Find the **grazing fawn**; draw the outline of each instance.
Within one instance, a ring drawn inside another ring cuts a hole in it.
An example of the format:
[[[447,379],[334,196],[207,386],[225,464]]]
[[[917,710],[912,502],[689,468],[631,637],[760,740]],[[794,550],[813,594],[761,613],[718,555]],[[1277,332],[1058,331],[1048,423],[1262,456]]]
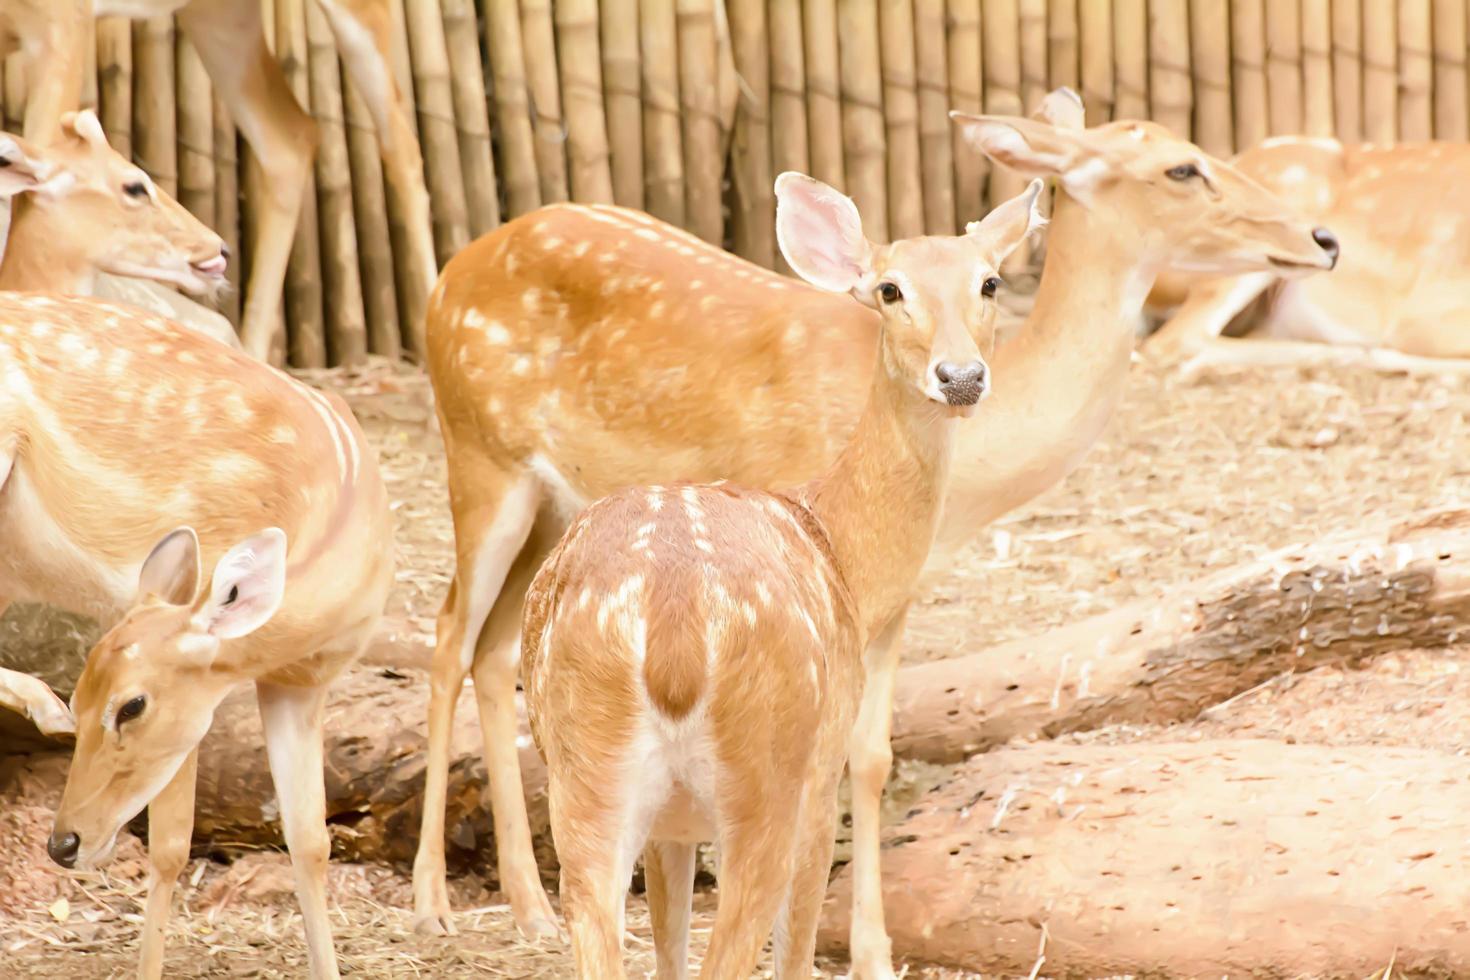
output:
[[[277,329],[282,289],[296,225],[317,142],[315,123],[297,102],[266,42],[260,0],[8,0],[0,6],[0,53],[18,51],[24,56],[32,99],[27,106],[25,136],[43,144],[50,138],[63,110],[76,105],[81,96],[88,18],[115,16],[138,18],[176,15],[183,34],[192,42],[214,85],[251,150],[262,181],[261,212],[252,236],[252,262],[241,329],[243,348],[259,359],[267,358]],[[346,69],[374,118],[389,187],[402,203],[410,271],[403,288],[406,319],[417,338],[423,321],[423,303],[438,271],[418,138],[390,66],[393,16],[390,0],[316,0],[329,22]]]
[[[863,640],[906,602],[936,529],[956,417],[969,415],[990,386],[981,350],[992,338],[1000,262],[1039,224],[1040,180],[957,238],[917,238],[879,247],[865,239],[857,209],[847,197],[812,178],[788,172],[777,179],[777,232],[783,255],[798,274],[819,288],[852,295],[880,311],[879,353],[865,409],[849,444],[826,475],[783,494],[719,483],[627,488],[585,509],[532,582],[525,610],[523,676],[531,728],[547,760],[552,827],[577,973],[586,978],[622,977],[622,906],[636,857],[643,851],[661,977],[687,976],[687,940],[696,843],[716,839],[720,850],[720,904],[702,976],[748,977],[775,920],[777,977],[808,977],[835,834],[837,788],[861,688]]]
[[[810,479],[832,463],[852,431],[876,359],[879,315],[869,307],[758,268],[646,215],[613,206],[554,205],[526,215],[475,241],[446,266],[430,302],[428,363],[447,449],[457,568],[439,622],[432,681],[423,828],[414,869],[416,923],[424,931],[452,930],[445,878],[445,799],[453,714],[464,679],[472,673],[483,731],[501,879],[523,931],[551,930],[552,914],[536,869],[516,752],[516,661],[524,591],[571,518],[587,503],[627,486],[685,479],[777,488]],[[1273,268],[1295,276],[1331,267],[1331,256],[1313,237],[1313,226],[1255,183],[1158,126],[1124,121],[1083,130],[1080,100],[1063,88],[1047,97],[1036,118],[961,117],[971,143],[997,160],[1058,182],[1043,277],[1027,324],[991,356],[996,378],[984,413],[960,429],[943,519],[928,568],[938,569],[985,524],[1052,486],[1078,465],[1101,433],[1127,384],[1137,321],[1154,274],[1170,260],[1226,274]],[[851,748],[855,879],[854,970],[862,977],[892,976],[879,910],[879,802],[890,767],[890,714],[906,606],[868,640],[863,701]]]
[[[148,806],[151,872],[139,972],[146,979],[160,976],[165,927],[176,877],[187,860],[193,819],[196,751],[222,698],[240,682],[254,681],[287,844],[292,854],[314,979],[338,976],[324,897],[329,841],[325,821],[321,723],[327,685],[360,651],[377,623],[392,581],[392,519],[373,453],[346,405],[232,349],[148,313],[97,301],[24,293],[0,295],[0,611],[11,600],[48,602],[112,626],[91,651],[72,700],[77,744],[47,850],[64,867],[87,867],[106,859],[121,827]]]

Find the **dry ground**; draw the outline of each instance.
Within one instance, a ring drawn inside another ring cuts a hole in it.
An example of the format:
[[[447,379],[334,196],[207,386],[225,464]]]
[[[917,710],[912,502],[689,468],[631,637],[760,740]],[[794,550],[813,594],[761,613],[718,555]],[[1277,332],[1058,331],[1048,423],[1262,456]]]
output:
[[[912,619],[906,655],[913,661],[953,656],[1101,611],[1164,586],[1301,539],[1311,539],[1418,508],[1463,501],[1470,472],[1469,398],[1457,381],[1338,372],[1254,371],[1187,387],[1138,367],[1125,405],[1078,473],[1028,507],[978,534],[975,544],[937,581]],[[106,877],[66,879],[52,872],[41,845],[50,805],[46,768],[60,762],[41,761],[0,771],[0,962],[15,976],[74,979],[131,975],[142,896],[142,849],[130,839]],[[1338,744],[1370,742],[1459,748],[1470,734],[1469,650],[1404,651],[1357,672],[1329,668],[1271,683],[1187,725],[1186,737],[1236,733]],[[569,957],[561,950],[518,942],[499,897],[473,876],[454,881],[462,935],[453,942],[418,939],[409,928],[410,891],[403,870],[337,864],[333,869],[338,949],[353,975],[377,977],[569,977]],[[397,503],[404,570],[391,612],[428,634],[450,573],[450,530],[443,492],[443,464],[423,379],[410,370],[381,366],[314,379],[344,391],[378,445]],[[230,864],[202,858],[190,865],[176,908],[167,974],[180,977],[304,977],[300,926],[282,856],[256,854]],[[636,902],[629,920],[635,977],[652,968],[646,915]],[[895,787],[912,796],[941,775],[943,770],[901,765]],[[1131,741],[1160,737],[1154,729],[1118,728],[1071,737]],[[713,897],[703,894],[699,924],[707,928]],[[911,967],[909,976],[958,976]]]

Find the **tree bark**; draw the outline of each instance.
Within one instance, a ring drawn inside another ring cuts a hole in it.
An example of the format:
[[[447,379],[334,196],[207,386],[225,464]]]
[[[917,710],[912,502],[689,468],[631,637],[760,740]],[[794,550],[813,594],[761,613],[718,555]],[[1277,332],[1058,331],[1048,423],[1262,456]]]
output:
[[[1404,748],[1292,745],[1270,740],[1215,740],[1188,744],[1044,745],[1013,747],[972,759],[948,782],[926,795],[888,835],[883,858],[885,913],[895,955],[1002,975],[1026,975],[1043,955],[1046,976],[1161,975],[1368,976],[1393,961],[1399,971],[1460,975],[1470,969],[1470,934],[1460,927],[1470,894],[1470,797],[1463,760],[1443,752]],[[846,946],[852,880],[844,869],[828,893],[819,946],[834,953]]]
[[[1094,618],[968,656],[904,668],[895,694],[894,755],[938,762],[955,761],[1024,735],[1050,736],[1121,722],[1182,720],[1285,671],[1306,670],[1329,662],[1356,661],[1398,648],[1446,646],[1463,636],[1470,621],[1470,510],[1450,510],[1410,516],[1369,533],[1328,542],[1296,545]]]

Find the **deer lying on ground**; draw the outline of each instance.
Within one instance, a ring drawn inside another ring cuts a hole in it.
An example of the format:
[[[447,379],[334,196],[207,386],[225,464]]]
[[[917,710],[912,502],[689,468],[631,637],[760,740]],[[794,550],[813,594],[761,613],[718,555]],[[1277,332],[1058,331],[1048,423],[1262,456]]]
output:
[[[624,487],[684,479],[766,487],[794,486],[830,465],[853,430],[877,349],[878,316],[868,307],[762,270],[641,213],[608,206],[556,205],[528,214],[477,240],[447,265],[430,300],[428,363],[447,451],[449,488],[456,533],[456,571],[439,622],[431,690],[424,821],[414,873],[416,922],[425,932],[451,929],[444,860],[445,797],[453,708],[466,674],[473,672],[486,752],[501,879],[522,930],[541,934],[555,930],[532,850],[516,750],[515,682],[520,620],[527,585],[570,521],[587,503]],[[1231,168],[1151,123],[1116,123],[1083,130],[1077,96],[1063,89],[1048,97],[1048,122],[1012,117],[960,117],[970,142],[1008,167],[1058,181],[1045,270],[1028,324],[991,358],[995,383],[984,413],[960,430],[941,530],[928,566],[939,569],[980,527],[1056,483],[1077,465],[1101,432],[1126,384],[1136,323],[1155,273],[1171,258],[1224,273],[1273,269],[1298,276],[1332,267],[1333,253],[1281,201]],[[892,977],[880,902],[878,802],[889,771],[891,705],[906,603],[868,636],[864,697],[851,744],[856,912],[851,926],[855,977]]]
[[[316,149],[316,124],[297,102],[265,40],[260,0],[5,0],[0,9],[0,56],[19,49],[27,62],[29,95],[24,136],[43,145],[53,135],[62,111],[77,104],[81,96],[88,18],[111,16],[138,18],[173,15],[195,48],[262,172],[265,195],[251,244],[252,264],[240,334],[245,349],[260,360],[268,356],[276,329],[284,279],[304,189]],[[404,296],[404,314],[415,332],[421,329],[424,301],[438,271],[430,228],[430,210],[417,137],[391,70],[392,15],[389,0],[317,0],[331,25],[345,67],[374,117],[389,185],[404,203],[409,264],[415,270]]]
[[[337,977],[323,888],[328,857],[320,728],[327,684],[359,653],[378,620],[392,581],[392,521],[373,453],[344,403],[192,331],[129,307],[25,292],[0,295],[0,611],[11,600],[46,602],[113,625],[90,653],[72,700],[77,744],[47,850],[64,867],[89,867],[107,858],[120,827],[149,806],[150,891],[143,929],[140,976],[158,978],[174,881],[189,856],[197,749],[221,700],[240,682],[255,682],[287,845],[292,853],[314,978]]]
[[[1190,374],[1210,366],[1256,363],[1368,363],[1393,370],[1470,371],[1470,249],[1465,232],[1470,226],[1470,202],[1463,190],[1463,174],[1470,165],[1470,146],[1448,143],[1345,146],[1332,139],[1277,136],[1237,156],[1233,164],[1315,219],[1329,224],[1344,245],[1343,259],[1330,275],[1286,282],[1269,271],[1219,278],[1174,274],[1161,281],[1151,301],[1157,306],[1177,306],[1168,322],[1147,340],[1143,349],[1150,359],[1169,365],[1187,361]],[[1246,341],[1218,338],[1244,312]]]
[[[969,416],[990,385],[980,348],[991,346],[999,265],[1039,222],[1040,180],[956,238],[918,238],[879,247],[865,239],[857,209],[848,198],[813,178],[787,172],[776,180],[776,227],[782,253],[797,273],[818,288],[851,295],[880,313],[879,352],[864,412],[848,445],[824,476],[777,494],[724,483],[626,488],[584,510],[531,583],[525,610],[523,677],[532,731],[546,758],[552,834],[561,866],[561,896],[578,977],[622,978],[623,905],[638,854],[643,857],[660,977],[686,977],[695,844],[717,839],[720,850],[720,902],[702,976],[748,977],[776,918],[776,976],[809,977],[836,829],[838,785],[862,685],[862,641],[905,605],[935,536],[958,416]]]

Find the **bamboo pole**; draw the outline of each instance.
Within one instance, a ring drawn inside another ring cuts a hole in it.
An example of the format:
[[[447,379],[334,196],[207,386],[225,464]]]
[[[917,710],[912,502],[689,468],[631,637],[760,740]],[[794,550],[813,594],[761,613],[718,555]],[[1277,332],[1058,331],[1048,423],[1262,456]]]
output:
[[[639,9],[641,58],[640,67],[643,97],[643,136],[647,186],[644,204],[652,215],[677,226],[685,226],[684,154],[680,125],[679,65],[677,31],[673,5],[666,0],[641,0]]]
[[[486,4],[484,16],[485,47],[490,64],[502,183],[506,195],[507,217],[512,218],[538,208],[542,204],[535,137],[531,121],[529,96],[526,79],[519,11],[515,2],[504,1]]]
[[[563,121],[550,0],[520,0],[522,40],[530,101],[540,190],[543,203],[563,201],[569,198],[565,146],[568,136]]]
[[[802,4],[810,174],[839,190],[844,190],[846,185],[842,124],[842,110],[839,74],[839,48],[835,0],[805,0]]]
[[[1301,37],[1300,6],[1298,0],[1271,0],[1266,5],[1266,38],[1267,56],[1266,69],[1269,115],[1269,129],[1272,134],[1297,134],[1302,130]]]
[[[180,203],[204,223],[212,227],[216,226],[215,203],[215,186],[213,103],[212,89],[208,75],[192,44],[181,32],[176,37],[177,127]]]
[[[1423,141],[1432,138],[1430,9],[1429,0],[1398,0],[1399,139],[1403,141]]]
[[[602,68],[607,136],[610,146],[613,199],[620,205],[642,209],[645,205],[641,91],[640,87],[639,0],[603,0],[600,22]]]
[[[344,107],[341,89],[341,72],[333,33],[324,12],[313,2],[306,8],[306,26],[309,60],[310,107],[318,127],[319,142],[315,163],[323,292],[328,315],[324,334],[329,362],[334,365],[355,365],[364,361],[367,351],[367,331],[357,250],[358,237],[353,208],[353,186],[344,125]]]
[[[1018,8],[1021,64],[1021,98],[1024,111],[1030,111],[1036,107],[1047,92],[1048,64],[1048,37],[1047,0],[1019,0]]]
[[[728,158],[740,92],[740,81],[735,65],[726,0],[714,0],[713,20],[716,40],[716,82],[718,113],[721,135],[720,154],[722,160]]]
[[[1021,92],[1022,74],[1021,59],[1022,55],[1020,13],[1016,0],[985,0],[982,6],[983,67],[985,76],[985,105],[987,114],[1020,115],[1023,111]],[[1003,167],[997,166],[991,169],[988,204],[991,208],[1019,193],[1025,184],[1025,177]],[[1022,247],[1014,250],[1002,266],[1003,274],[1013,274],[1026,268],[1030,259],[1029,249]]]
[[[285,283],[288,358],[292,367],[315,368],[326,366],[326,346],[323,319],[323,296],[315,176],[308,171]],[[275,0],[275,53],[287,82],[299,104],[309,105],[305,8],[307,0]]]
[[[613,193],[603,95],[597,0],[556,0],[554,7],[562,102],[567,134],[566,140],[571,195],[577,201],[613,203]]]
[[[877,0],[843,0],[838,7],[839,64],[842,96],[843,138],[847,191],[858,206],[868,238],[885,243],[889,237],[885,166],[886,148],[881,77],[872,67],[880,64]]]
[[[1397,66],[1398,53],[1396,5],[1393,0],[1363,0],[1362,15],[1363,63],[1363,134],[1365,139],[1374,142],[1394,142],[1398,134],[1398,89]]]
[[[469,225],[448,61],[440,9],[438,0],[406,0],[412,76],[415,90],[426,181],[431,200],[431,213],[436,255],[439,266],[446,264],[469,240]]]
[[[1246,150],[1263,140],[1269,132],[1269,111],[1265,72],[1265,46],[1264,0],[1235,0],[1231,5],[1232,70],[1232,91],[1236,150]]]
[[[1114,106],[1113,7],[1112,3],[1082,0],[1079,10],[1079,23],[1081,42],[1081,80],[1086,122],[1088,126],[1095,126],[1113,118]]]
[[[240,298],[244,255],[241,246],[239,171],[241,161],[237,145],[237,133],[228,109],[216,88],[212,94],[212,133],[214,174],[214,228],[221,236],[231,254],[226,273],[230,288],[219,302],[220,312],[238,327],[240,317]]]
[[[716,47],[713,0],[676,0],[682,129],[687,228],[709,243],[723,245],[724,230],[721,186],[723,174],[716,68]]]
[[[1467,115],[1470,111],[1467,101],[1466,47],[1467,43],[1465,6],[1461,0],[1434,0],[1432,11],[1432,31],[1434,51],[1434,139],[1464,142],[1470,134],[1467,130]]]
[[[1194,141],[1207,152],[1222,158],[1230,157],[1234,149],[1230,77],[1229,40],[1229,11],[1226,0],[1191,0],[1189,8],[1189,24],[1194,96],[1193,129]]]
[[[1114,119],[1145,119],[1149,117],[1148,34],[1146,0],[1115,0],[1113,7],[1113,50],[1115,70],[1115,90]]]
[[[134,72],[133,101],[133,158],[161,190],[173,197],[177,194],[177,162],[176,113],[174,83],[175,53],[173,19],[170,14],[140,20],[132,36]]]
[[[403,115],[423,153],[411,59],[407,12],[404,0],[386,0],[390,19],[389,58],[394,82],[400,95]],[[422,357],[423,320],[426,301],[420,270],[406,261],[394,262],[395,301],[400,317],[401,343],[409,357]],[[415,253],[413,242],[420,230],[410,228],[409,203],[390,179],[383,184],[388,217],[391,247],[394,255],[407,257]],[[432,187],[425,179],[425,189],[432,199]]]
[[[371,111],[345,71],[342,77],[349,161],[352,177],[354,218],[364,313],[367,326],[369,351],[396,360],[402,353],[401,329],[396,293],[392,242],[379,149]]]
[[[806,71],[802,30],[802,12],[799,0],[775,0],[769,7],[769,28],[771,57],[770,89],[772,162],[772,173],[791,171],[811,173],[808,143],[806,95]],[[778,252],[776,258],[779,266],[784,269],[784,261]]]
[[[1362,25],[1360,0],[1332,0],[1333,95],[1335,132],[1339,139],[1353,144],[1363,139],[1363,104]]]
[[[914,15],[916,68],[919,100],[920,149],[923,181],[924,229],[929,234],[946,235],[955,233],[954,158],[951,142],[951,124],[948,118],[948,82],[944,0],[914,0]]]
[[[1046,87],[1048,91],[1060,86],[1065,86],[1080,93],[1079,54],[1079,21],[1078,0],[1050,0],[1047,10],[1048,20],[1048,81]]]
[[[887,196],[890,238],[897,239],[916,237],[924,232],[924,210],[918,121],[918,101],[915,66],[914,7],[912,0],[879,0],[880,76],[883,82],[882,101],[885,124]]]
[[[123,156],[130,158],[132,154],[132,75],[131,24],[129,20],[119,17],[109,17],[98,20],[96,32],[99,97],[99,116],[110,145]]]
[[[500,224],[497,182],[492,156],[485,77],[480,53],[478,24],[473,0],[440,0],[444,36],[449,63],[451,88],[470,236],[475,239]]]
[[[241,255],[241,283],[248,283],[255,258],[254,250],[260,226],[261,204],[268,195],[263,168],[248,140],[241,138],[238,144],[242,152],[241,235],[243,247]],[[273,331],[268,360],[274,366],[285,366],[287,362],[287,326],[285,320],[285,300],[283,283],[283,296],[275,312],[280,328]],[[261,0],[262,34],[270,55],[275,58],[277,12],[274,0]]]
[[[1301,38],[1302,42],[1303,117],[1303,131],[1310,136],[1328,137],[1334,134],[1330,0],[1302,0]]]
[[[948,38],[948,83],[950,107],[957,111],[978,115],[983,109],[983,101],[980,24],[981,10],[980,0],[947,0]],[[954,196],[955,208],[952,220],[954,229],[963,229],[968,221],[978,219],[983,213],[984,183],[987,169],[982,155],[959,139],[953,152]]]
[[[1184,139],[1191,138],[1192,91],[1190,85],[1188,15],[1186,0],[1149,0],[1149,59],[1150,105],[1153,119]]]
[[[734,248],[738,254],[764,267],[773,267],[775,259],[774,227],[775,207],[771,160],[769,54],[764,0],[729,0],[727,7],[736,69],[742,81],[740,102],[735,116],[731,166],[733,182],[732,225]]]

